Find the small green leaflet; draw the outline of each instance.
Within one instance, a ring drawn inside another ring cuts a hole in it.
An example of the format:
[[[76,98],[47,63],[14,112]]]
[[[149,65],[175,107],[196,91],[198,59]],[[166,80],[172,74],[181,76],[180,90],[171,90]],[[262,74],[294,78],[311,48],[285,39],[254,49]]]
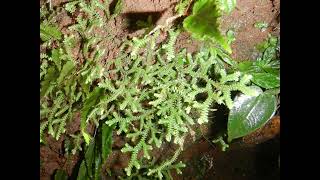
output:
[[[231,13],[236,6],[236,0],[219,0],[220,8],[220,9],[229,14],[230,13]]]
[[[216,0],[199,0],[194,4],[193,9],[192,15],[188,16],[184,21],[183,23],[183,27],[192,34],[195,38],[203,40],[210,39],[217,42],[229,53],[233,52],[232,51],[226,39],[221,33],[219,29],[219,20],[218,20],[221,15],[219,7],[218,8],[219,2],[218,4]]]
[[[258,22],[254,24],[254,27],[259,28],[262,32],[265,31],[268,26],[268,23],[264,22]]]
[[[261,94],[257,97],[249,96],[242,94],[238,95],[235,99],[233,108],[230,111],[228,119],[228,142],[236,138],[240,138],[253,132],[267,123],[267,122],[274,114],[276,110],[276,106],[277,102],[276,97],[273,95],[268,93],[264,93],[260,90]]]
[[[273,74],[267,73],[253,73],[252,75],[253,77],[252,82],[257,85],[263,88],[269,89],[274,88],[280,87],[280,78],[277,76]]]

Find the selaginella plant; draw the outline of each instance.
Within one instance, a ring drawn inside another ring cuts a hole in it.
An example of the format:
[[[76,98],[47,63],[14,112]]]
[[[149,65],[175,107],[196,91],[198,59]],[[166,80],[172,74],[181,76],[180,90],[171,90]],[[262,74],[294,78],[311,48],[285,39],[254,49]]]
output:
[[[255,96],[257,92],[249,86],[252,76],[236,71],[229,74],[220,63],[222,59],[212,47],[203,47],[198,53],[190,54],[185,49],[176,50],[174,46],[177,38],[182,28],[159,29],[141,37],[133,37],[132,40],[124,41],[116,58],[112,60],[103,61],[105,50],[102,46],[107,41],[115,37],[110,33],[103,37],[96,36],[94,32],[95,28],[107,28],[106,21],[114,17],[105,7],[109,5],[96,0],[89,2],[80,0],[67,3],[64,8],[72,14],[79,10],[76,20],[77,23],[69,27],[70,35],[62,36],[56,26],[45,24],[41,27],[43,31],[43,41],[51,41],[57,43],[58,48],[47,48],[48,54],[41,54],[41,108],[40,141],[43,142],[43,134],[46,130],[57,140],[66,130],[66,125],[72,121],[75,112],[81,112],[80,132],[87,148],[85,160],[79,171],[79,177],[90,179],[96,177],[88,167],[101,169],[101,161],[98,167],[93,165],[92,153],[98,156],[97,160],[102,161],[99,152],[95,147],[97,137],[102,137],[106,125],[112,128],[119,135],[123,135],[129,140],[120,151],[130,154],[130,160],[125,170],[127,176],[132,177],[134,171],[149,178],[153,177],[161,179],[168,176],[170,169],[176,169],[179,174],[185,165],[181,162],[174,164],[184,147],[185,139],[192,125],[205,123],[209,122],[208,115],[212,103],[225,104],[230,110],[233,106],[231,92],[238,91],[248,95]],[[171,158],[155,164],[151,159],[153,149],[160,148],[165,142],[175,144],[177,148]],[[80,43],[80,52],[84,59],[81,63],[74,55],[73,51],[75,46]],[[74,137],[74,146],[73,153],[81,149],[79,135],[69,135]],[[169,38],[159,43],[159,33],[166,33]],[[88,127],[93,125],[99,134],[88,132]],[[109,130],[105,130],[108,135],[108,142],[110,142],[111,135]],[[105,161],[107,153],[102,153]],[[146,171],[140,171],[143,166]],[[142,156],[137,155],[142,152]]]
[[[240,72],[236,72],[228,75],[225,70],[220,68],[220,74],[215,74],[213,69],[215,65],[217,56],[211,52],[204,50],[199,53],[192,55],[184,50],[176,52],[174,46],[179,30],[168,30],[169,39],[161,44],[156,44],[156,40],[160,31],[155,32],[151,37],[147,35],[141,38],[135,38],[124,47],[129,53],[124,52],[114,61],[109,61],[105,66],[106,70],[102,72],[102,77],[95,90],[100,96],[97,104],[87,113],[86,119],[82,119],[83,123],[87,121],[92,117],[99,119],[107,119],[106,122],[109,126],[116,125],[115,131],[119,134],[125,134],[127,138],[132,139],[120,150],[125,153],[128,152],[132,155],[128,166],[125,170],[129,177],[132,173],[133,168],[140,169],[145,159],[151,159],[150,152],[153,148],[159,148],[164,141],[171,142],[178,145],[181,149],[175,153],[174,157],[182,150],[186,135],[189,131],[188,126],[196,123],[200,124],[208,122],[208,114],[212,103],[226,104],[230,109],[232,106],[231,91],[240,91],[246,94],[254,95],[255,91],[246,85],[250,82],[251,76],[242,76]],[[174,160],[169,160],[156,167],[149,169],[147,175],[156,175],[161,179],[163,176],[161,171],[172,164]],[[141,150],[143,153],[143,157],[139,159],[138,154]],[[205,98],[200,99],[196,98],[202,94]],[[191,116],[192,112],[196,112],[197,116]],[[82,109],[88,109],[85,105]],[[182,164],[174,167],[182,167]]]

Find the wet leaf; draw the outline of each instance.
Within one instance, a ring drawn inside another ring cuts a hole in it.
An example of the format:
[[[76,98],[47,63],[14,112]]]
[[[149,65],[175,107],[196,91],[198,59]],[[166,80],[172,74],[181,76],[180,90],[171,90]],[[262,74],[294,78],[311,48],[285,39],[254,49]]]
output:
[[[274,88],[276,88],[280,86],[280,80],[279,76],[273,75],[275,74],[265,73],[253,73],[252,75],[253,77],[252,82],[257,85],[263,88],[269,89]]]
[[[259,96],[255,97],[242,94],[236,97],[234,101],[234,105],[229,114],[228,123],[228,142],[236,138],[242,137],[253,132],[257,129],[265,125],[268,120],[273,116],[276,110],[276,97],[268,93],[261,93]]]

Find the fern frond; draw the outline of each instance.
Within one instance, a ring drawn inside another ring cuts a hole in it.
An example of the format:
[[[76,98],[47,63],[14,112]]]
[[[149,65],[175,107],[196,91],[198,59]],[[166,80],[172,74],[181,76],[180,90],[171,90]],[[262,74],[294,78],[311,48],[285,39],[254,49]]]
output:
[[[127,174],[127,176],[130,176],[132,171],[133,166],[134,167],[138,169],[140,169],[141,166],[140,163],[137,158],[138,154],[139,151],[142,150],[147,151],[151,149],[151,146],[146,144],[146,139],[149,132],[149,129],[145,129],[143,132],[143,133],[139,142],[136,146],[132,147],[127,144],[125,146],[122,150],[121,148],[121,152],[131,152],[131,158],[127,167],[125,170]],[[149,157],[149,156],[148,152],[147,154],[144,154],[144,156]]]
[[[46,122],[41,123],[40,128],[40,143],[43,142],[43,138],[42,140],[43,136],[43,133],[45,129],[46,129],[48,125],[48,121],[44,121]]]
[[[61,38],[62,34],[58,28],[58,27],[50,25],[45,23],[41,23],[40,26],[40,37],[43,41],[56,40],[61,40]]]
[[[174,57],[175,59],[175,49],[174,45],[179,34],[179,31],[169,30],[169,38],[168,43],[162,46],[162,47],[166,52],[167,57],[167,61],[170,62]]]
[[[65,7],[66,11],[67,11],[73,14],[74,13],[76,9],[76,5],[81,1],[78,0],[76,0],[65,4]]]
[[[157,173],[157,177],[161,180],[163,177],[163,171],[167,170],[173,167],[177,169],[182,168],[180,167],[185,167],[185,165],[184,164],[180,162],[180,163],[176,165],[172,165],[173,162],[175,162],[182,150],[182,148],[178,148],[175,152],[171,159],[168,160],[163,162],[162,164],[155,168],[151,169],[150,168],[147,174],[149,176],[154,175],[152,174]]]

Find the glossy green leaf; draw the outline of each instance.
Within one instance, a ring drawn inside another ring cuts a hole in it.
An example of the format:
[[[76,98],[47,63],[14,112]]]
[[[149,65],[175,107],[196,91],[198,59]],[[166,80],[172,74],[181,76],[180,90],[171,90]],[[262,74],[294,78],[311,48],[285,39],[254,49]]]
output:
[[[106,125],[108,124],[103,124],[102,127],[102,160],[104,163],[106,159],[110,152],[111,152],[112,148],[112,134],[114,126],[115,125],[111,126]]]
[[[274,88],[276,88],[280,86],[280,80],[279,76],[273,75],[275,74],[265,73],[253,73],[252,75],[253,77],[252,82],[257,85],[263,88],[269,89]]]
[[[54,180],[68,180],[68,176],[66,172],[64,171],[59,169],[59,170],[56,171],[54,178]]]
[[[211,39],[218,42],[227,52],[231,53],[231,49],[226,39],[222,36],[220,31],[219,28],[219,22],[218,20],[221,15],[220,10],[218,6],[218,4],[216,0],[199,0],[194,4],[193,9],[193,13],[184,20],[183,24],[184,28],[188,31],[196,38],[204,40],[205,39]]]
[[[236,138],[242,137],[253,132],[259,128],[266,124],[266,123],[274,114],[276,110],[276,97],[268,93],[262,93],[256,97],[249,96],[242,94],[236,97],[234,101],[234,105],[229,114],[228,121],[228,142]]]
[[[274,95],[278,95],[280,92],[280,86],[279,88],[269,89],[264,92],[270,94]]]

